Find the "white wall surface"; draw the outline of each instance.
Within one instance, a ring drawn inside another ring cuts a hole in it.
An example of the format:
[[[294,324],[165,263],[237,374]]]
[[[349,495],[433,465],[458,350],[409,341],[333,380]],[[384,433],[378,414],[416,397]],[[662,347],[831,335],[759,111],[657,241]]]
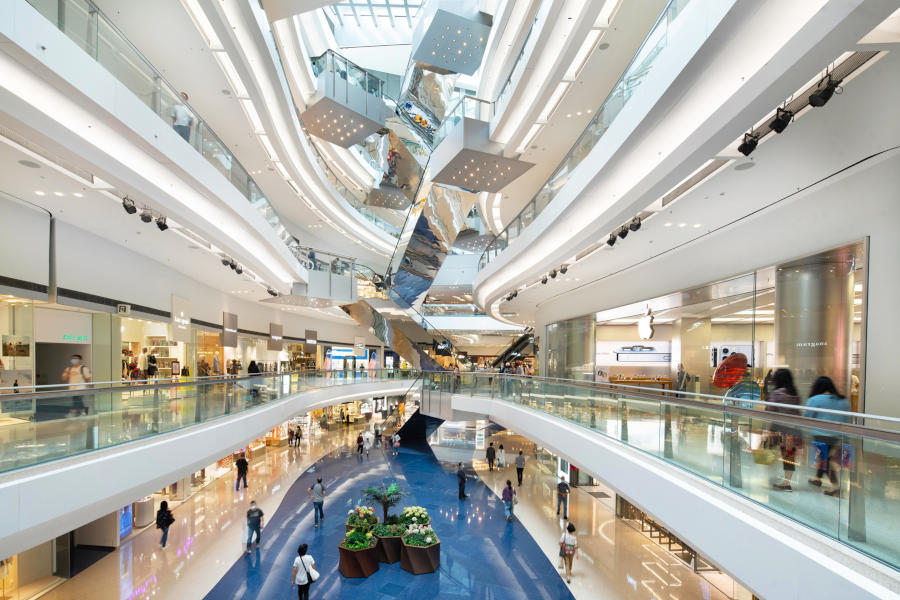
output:
[[[384,382],[343,385],[297,394],[291,397],[201,425],[63,460],[53,461],[36,467],[9,472],[0,476],[0,512],[5,516],[0,522],[0,555],[7,556],[20,552],[110,513],[158,489],[201,469],[295,415],[333,404],[377,396],[406,394],[414,380],[398,379]]]
[[[0,275],[7,277],[44,285],[48,285],[49,273],[49,237],[50,217],[45,211],[3,198],[0,202],[0,256],[4,257],[0,271]]]
[[[895,590],[900,586],[896,572],[830,539],[682,470],[665,465],[655,457],[549,415],[509,403],[482,398],[454,395],[451,400],[452,409],[490,415],[490,419],[539,443],[601,480],[669,528],[679,537],[762,598],[777,600],[822,599],[884,600],[900,598]]]

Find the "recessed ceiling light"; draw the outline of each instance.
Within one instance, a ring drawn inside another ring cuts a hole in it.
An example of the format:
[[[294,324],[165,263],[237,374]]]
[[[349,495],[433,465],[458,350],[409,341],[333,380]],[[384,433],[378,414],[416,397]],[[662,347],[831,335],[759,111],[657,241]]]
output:
[[[680,223],[679,222],[678,227],[682,228],[680,227],[685,227],[686,225],[686,223]]]
[[[701,224],[700,223],[696,223],[692,226],[695,228],[697,228],[701,227]]]
[[[83,194],[79,192],[76,192],[72,194],[74,195],[72,196],[76,197],[81,198],[83,197]]]
[[[40,190],[36,190],[38,191],[35,191],[35,194],[39,196],[44,196],[45,194],[46,193]]]
[[[60,197],[64,196],[64,193],[62,192],[57,191],[53,193],[55,194],[53,195]]]
[[[664,227],[671,227],[673,224],[670,222],[666,222],[665,224],[664,222]]]

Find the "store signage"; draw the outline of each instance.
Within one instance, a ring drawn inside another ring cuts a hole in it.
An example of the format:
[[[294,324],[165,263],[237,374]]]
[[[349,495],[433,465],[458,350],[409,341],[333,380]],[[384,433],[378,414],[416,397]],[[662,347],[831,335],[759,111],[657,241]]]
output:
[[[354,346],[357,351],[361,352],[364,350],[365,346],[365,339],[362,337],[355,337],[354,340]]]
[[[179,296],[172,294],[171,299],[171,311],[170,338],[178,342],[191,342],[190,313],[190,304],[188,300]]]
[[[92,340],[92,314],[58,309],[51,309],[35,307],[33,319],[34,341],[40,343],[91,344]],[[8,339],[3,341],[6,348],[6,342],[13,341]],[[7,381],[5,376],[2,381]]]
[[[237,347],[238,343],[238,318],[236,314],[225,312],[223,312],[223,328],[220,337],[220,345],[224,347]]]
[[[269,336],[267,344],[267,350],[282,351],[283,349],[283,325],[280,324],[270,323],[269,328]]]
[[[65,342],[78,342],[89,343],[90,341],[89,336],[87,335],[67,334],[63,334],[61,339]]]
[[[653,338],[653,329],[652,324],[653,318],[649,304],[646,308],[645,315],[638,320],[638,332],[639,338],[644,340]]]
[[[130,314],[131,306],[128,304],[117,304],[117,308],[116,310],[117,314],[123,315],[127,315]]]
[[[310,344],[317,344],[317,330],[306,330],[305,335],[305,343]]]

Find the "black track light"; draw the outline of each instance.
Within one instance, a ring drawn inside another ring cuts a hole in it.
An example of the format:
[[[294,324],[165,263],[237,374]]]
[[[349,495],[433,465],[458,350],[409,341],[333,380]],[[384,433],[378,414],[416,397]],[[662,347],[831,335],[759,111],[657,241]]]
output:
[[[814,107],[822,107],[828,102],[835,93],[840,93],[840,84],[842,80],[833,81],[830,74],[826,78],[820,81],[815,92],[808,97],[809,104]]]
[[[610,234],[606,242],[607,245],[611,247],[616,243],[617,239],[615,234],[613,233],[614,234]]]
[[[122,201],[122,205],[127,214],[134,214],[137,212],[137,208],[134,203],[134,201],[129,198],[125,197]]]
[[[617,232],[618,237],[622,239],[624,239],[628,234],[629,230],[626,226],[621,226]]]
[[[628,228],[632,231],[638,231],[641,227],[642,223],[640,217],[635,216],[628,225]]]
[[[233,270],[236,270],[237,268],[237,264],[235,260],[233,259],[231,259],[229,263],[229,267]]]
[[[153,221],[153,216],[151,211],[147,207],[141,211],[140,217],[141,221],[145,223],[149,223]]]
[[[512,294],[512,298],[516,298],[518,294],[518,290],[514,290]]]
[[[275,290],[271,288],[268,288],[267,291],[268,294],[274,297],[276,297],[278,296],[278,292]]]
[[[758,135],[747,133],[743,137],[743,142],[738,146],[737,150],[745,156],[749,156],[756,148],[758,144]]]
[[[769,127],[770,129],[779,134],[783,132],[793,119],[794,114],[792,111],[778,107],[776,111],[776,117],[770,122]]]
[[[541,280],[542,285],[546,285],[548,281],[548,279],[547,275],[544,275]]]
[[[555,279],[557,275],[557,271],[554,269],[555,270],[551,270],[549,274],[550,278]]]
[[[563,265],[559,268],[559,272],[564,275],[567,273],[568,266],[567,265]]]
[[[237,264],[235,268],[235,272],[240,275],[243,271],[243,268],[241,264]]]
[[[168,227],[167,221],[166,217],[161,215],[156,219],[156,223],[159,230],[164,231],[169,228]]]
[[[231,265],[232,260],[230,257],[222,255],[221,259],[222,265],[227,267]]]

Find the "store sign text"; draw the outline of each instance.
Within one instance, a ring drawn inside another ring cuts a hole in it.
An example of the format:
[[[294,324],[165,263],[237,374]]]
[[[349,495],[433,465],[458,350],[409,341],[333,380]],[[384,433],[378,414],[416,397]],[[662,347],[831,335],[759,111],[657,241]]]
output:
[[[64,334],[61,338],[65,341],[78,341],[89,342],[89,336],[85,335],[80,335]]]

